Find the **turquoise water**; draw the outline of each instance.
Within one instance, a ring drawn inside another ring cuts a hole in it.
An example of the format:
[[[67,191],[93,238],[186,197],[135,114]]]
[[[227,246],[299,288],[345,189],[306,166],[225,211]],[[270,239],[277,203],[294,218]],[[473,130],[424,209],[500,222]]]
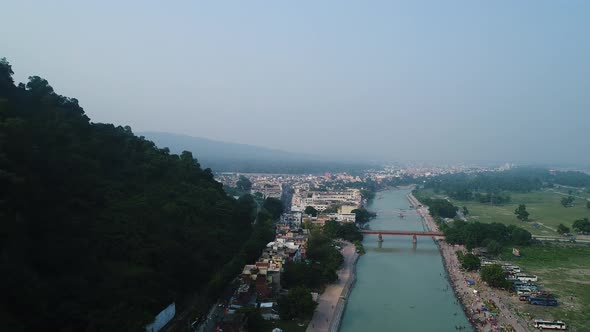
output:
[[[438,332],[457,331],[456,326],[466,326],[462,331],[472,331],[468,321],[456,299],[446,278],[440,252],[431,238],[419,238],[416,246],[412,245],[411,237],[385,236],[382,244],[377,243],[377,236],[367,235],[363,243],[367,252],[359,260],[356,268],[357,278],[356,283],[349,297],[340,329],[341,332],[372,331],[434,331]],[[391,190],[378,193],[367,209],[377,212],[379,216],[368,225],[375,230],[423,230],[422,221],[413,209],[409,208],[410,204],[406,198],[410,190]],[[399,219],[399,209],[407,210],[403,219]]]

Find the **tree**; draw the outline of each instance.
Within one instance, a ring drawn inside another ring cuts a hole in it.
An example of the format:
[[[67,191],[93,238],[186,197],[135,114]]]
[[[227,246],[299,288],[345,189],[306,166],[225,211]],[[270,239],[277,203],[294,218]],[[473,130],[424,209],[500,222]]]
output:
[[[257,204],[253,196],[249,194],[248,194],[240,196],[237,201],[241,212],[245,215],[249,215],[250,219],[250,222],[252,222],[256,219],[257,211]]]
[[[359,242],[363,240],[363,236],[356,224],[352,222],[345,222],[340,225],[340,232],[339,237],[347,241],[352,242],[359,241]]]
[[[282,320],[290,320],[295,318],[300,319],[306,319],[311,317],[317,305],[317,303],[313,301],[310,289],[303,287],[296,287],[289,290],[288,294],[279,298],[278,302],[279,308],[279,313]]]
[[[323,235],[331,239],[339,238],[351,242],[358,241],[362,241],[363,237],[355,223],[349,222],[341,223],[335,220],[330,220],[325,222],[322,228]]]
[[[524,229],[511,225],[513,227],[510,233],[511,242],[514,244],[519,245],[525,245],[529,244],[532,239],[532,234]]]
[[[236,185],[238,189],[244,192],[250,192],[252,185],[251,181],[246,177],[242,175],[240,175]]]
[[[320,267],[322,272],[322,281],[326,283],[334,282],[337,278],[336,270],[339,268],[343,261],[343,257],[339,250],[333,247],[331,239],[324,235],[320,231],[316,230],[311,232],[311,234],[308,240],[306,251],[307,258]]]
[[[575,231],[581,233],[590,233],[590,221],[588,218],[585,218],[574,221],[574,222],[572,226]]]
[[[529,214],[527,210],[526,209],[526,205],[524,204],[519,204],[518,208],[514,212],[517,218],[518,219],[522,221],[528,221]]]
[[[209,169],[203,169],[191,153],[173,154],[142,137],[135,136],[129,127],[91,122],[76,99],[58,95],[45,79],[32,75],[28,84],[15,86],[11,78],[12,70],[6,60],[0,60],[0,225],[0,283],[3,287],[0,305],[4,331],[90,331],[143,330],[159,311],[171,303],[189,303],[196,297],[205,302],[217,298],[230,280],[235,277],[247,261],[246,248],[258,257],[267,235],[274,236],[272,225],[266,222],[252,224],[251,199],[236,200],[226,194]]]
[[[339,237],[341,237],[342,233],[340,224],[335,220],[329,220],[324,223],[324,224],[322,228],[323,235],[331,239],[335,239]]]
[[[262,317],[260,309],[252,307],[247,306],[239,309],[238,312],[244,314],[246,318],[247,322],[247,331],[254,331],[263,329],[265,325],[263,317]]]
[[[470,248],[485,246],[487,247],[492,240],[497,242],[501,246],[509,244],[527,245],[533,236],[527,231],[514,225],[506,226],[500,223],[494,223],[466,222],[462,220],[455,220],[448,224],[443,224],[442,231],[444,232],[447,242],[451,244],[463,244]],[[497,246],[492,243],[492,249]]]
[[[317,264],[308,264],[301,262],[290,262],[287,266],[284,273],[281,276],[280,280],[283,287],[288,289],[300,286],[306,287],[312,289],[319,289],[322,285],[323,282],[322,277],[322,268]]]
[[[427,199],[422,202],[429,207],[429,212],[434,216],[445,218],[454,218],[459,208],[453,205],[452,203],[445,199]]]
[[[322,212],[323,214],[338,213],[339,207],[341,206],[336,205],[332,205],[328,207],[323,211]]]
[[[557,228],[557,232],[562,235],[570,232],[570,228],[561,223],[560,223]]]
[[[267,210],[272,216],[273,220],[275,220],[279,219],[283,211],[283,205],[282,200],[271,197],[267,197],[269,198],[266,198],[263,204],[263,208]]]
[[[4,58],[0,58],[0,88],[3,89],[8,89],[13,86],[14,82],[12,76],[14,73],[11,66],[7,60],[7,59],[3,57]]]
[[[307,206],[304,211],[305,214],[307,215],[311,215],[313,217],[317,217],[318,213],[318,210],[311,206]]]
[[[470,271],[475,271],[479,269],[481,265],[481,260],[476,256],[470,253],[469,254],[462,256],[461,261],[462,266],[465,270]]]
[[[465,206],[463,206],[463,214],[466,218],[467,215],[469,215],[469,211],[467,207]]]
[[[564,197],[561,199],[561,203],[565,208],[574,206],[575,199],[574,197],[570,195],[570,196]]]
[[[505,289],[509,288],[509,283],[506,279],[505,274],[501,266],[496,264],[488,265],[481,268],[480,273],[482,280],[486,282],[490,286],[496,288],[501,288]]]
[[[364,208],[359,208],[361,209],[355,209],[351,211],[351,212],[355,214],[355,221],[358,223],[363,224],[369,222],[371,219],[376,217],[376,213],[368,211],[368,210]]]
[[[489,240],[486,245],[486,248],[488,252],[492,255],[496,255],[500,253],[502,249],[502,244],[495,240]]]

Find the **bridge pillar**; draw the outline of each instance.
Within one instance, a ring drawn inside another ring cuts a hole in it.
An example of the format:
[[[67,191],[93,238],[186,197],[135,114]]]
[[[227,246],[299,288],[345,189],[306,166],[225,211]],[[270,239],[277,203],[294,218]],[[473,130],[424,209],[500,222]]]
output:
[[[383,238],[381,233],[379,233],[378,236],[378,242],[383,242]]]
[[[417,237],[415,233],[412,238],[412,243],[415,244],[417,243]]]

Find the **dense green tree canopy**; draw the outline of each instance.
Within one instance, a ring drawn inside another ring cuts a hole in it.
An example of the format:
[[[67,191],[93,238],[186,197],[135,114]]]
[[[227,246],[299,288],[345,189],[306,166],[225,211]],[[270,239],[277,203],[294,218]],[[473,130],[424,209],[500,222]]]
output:
[[[355,209],[351,211],[351,212],[355,214],[355,221],[358,223],[363,224],[368,222],[372,219],[376,217],[376,213],[369,211],[365,208],[358,208],[360,209]]]
[[[461,264],[463,268],[464,269],[468,271],[475,271],[480,269],[481,263],[480,259],[476,256],[470,253],[469,253],[465,255],[464,256],[462,252],[458,252],[458,257]]]
[[[572,228],[577,232],[584,233],[590,233],[590,221],[588,218],[585,218],[574,221]]]
[[[474,174],[459,173],[457,174],[446,174],[428,178],[425,180],[424,187],[433,189],[437,192],[443,192],[453,199],[465,201],[475,200],[483,203],[498,204],[504,204],[510,202],[511,198],[507,192],[528,192],[546,187],[550,187],[556,185],[561,185],[577,187],[590,187],[590,175],[582,172],[560,172],[562,171],[551,172],[547,169],[535,168],[515,168],[510,170],[501,172],[485,172]]]
[[[524,221],[528,221],[529,216],[529,212],[526,209],[526,205],[524,204],[519,204],[519,205],[517,208],[514,213],[519,220]]]
[[[509,283],[506,279],[505,273],[500,265],[494,264],[492,265],[485,266],[481,268],[480,273],[482,280],[486,282],[490,286],[495,288],[499,288],[506,289],[509,287]]]
[[[250,180],[246,177],[242,175],[240,175],[238,180],[236,184],[236,186],[240,191],[248,193],[251,189],[252,188],[252,184]]]
[[[462,211],[463,214],[466,218],[469,214],[469,211],[467,207],[465,206],[463,206]]]
[[[429,211],[431,215],[435,217],[448,218],[455,218],[456,214],[459,209],[446,199],[421,198],[419,198],[421,202],[429,207]]]
[[[312,217],[316,217],[318,214],[318,210],[311,206],[307,206],[304,211],[305,214],[307,215],[311,215]]]
[[[532,237],[529,232],[521,228],[512,225],[508,226],[500,223],[491,223],[467,222],[460,220],[456,220],[448,225],[445,224],[442,228],[448,243],[455,244],[461,244],[465,245],[469,248],[482,247],[488,247],[495,251],[499,251],[497,244],[503,246],[508,244],[521,245],[525,245],[529,243]]]
[[[312,263],[320,266],[322,271],[322,279],[327,283],[334,282],[337,278],[336,270],[339,268],[343,261],[343,257],[339,250],[335,249],[333,245],[332,240],[318,231],[314,230],[308,240],[306,253],[308,258]]]
[[[312,318],[311,317],[317,305],[312,298],[310,289],[303,287],[297,287],[290,289],[287,295],[280,298],[278,302],[279,306],[279,311],[281,319],[288,320],[295,318],[302,319]]]
[[[570,195],[566,197],[564,197],[561,199],[561,203],[565,208],[574,206],[575,200],[576,199],[572,196]]]
[[[272,197],[268,197],[270,198],[266,198],[263,204],[263,208],[267,210],[271,215],[274,220],[278,220],[281,215],[284,207],[282,201],[278,199]]]
[[[175,301],[181,310],[188,296],[204,292],[218,271],[235,256],[252,232],[252,205],[249,199],[237,201],[225,194],[220,183],[214,181],[211,169],[202,169],[190,152],[175,155],[132,133],[130,128],[90,122],[77,100],[56,94],[46,80],[33,76],[26,85],[15,86],[10,65],[3,58],[0,62],[0,280],[2,294],[0,301],[3,329],[10,331],[34,330],[57,331],[96,331],[139,330],[167,305]]]
[[[322,211],[322,214],[325,214],[338,213],[340,206],[336,205],[332,205],[326,208],[326,209]]]
[[[363,237],[355,223],[349,222],[341,223],[334,220],[326,221],[323,227],[323,234],[331,239],[343,239],[350,242],[362,241]]]

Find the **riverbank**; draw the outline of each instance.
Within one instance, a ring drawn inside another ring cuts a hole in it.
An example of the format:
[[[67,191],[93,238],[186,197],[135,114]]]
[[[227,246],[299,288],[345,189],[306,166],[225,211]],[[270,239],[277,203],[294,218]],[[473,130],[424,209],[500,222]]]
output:
[[[338,331],[343,312],[346,305],[346,300],[353,285],[355,280],[355,265],[359,256],[356,252],[354,244],[348,243],[342,248],[342,253],[344,260],[342,268],[338,272],[338,282],[328,285],[325,290],[320,296],[318,300],[318,305],[308,326],[306,332],[327,332]]]
[[[510,310],[510,306],[504,304],[509,302],[504,297],[508,296],[505,291],[497,291],[491,289],[481,281],[476,273],[469,273],[461,271],[459,262],[456,253],[458,250],[466,252],[466,250],[463,246],[451,245],[441,240],[435,241],[440,251],[446,273],[446,277],[449,281],[468,318],[474,330],[479,331],[490,331],[496,326],[502,326],[505,330],[510,331],[524,332],[529,331],[527,324]],[[431,231],[439,231],[438,227],[429,213],[427,207],[423,206],[410,192],[407,197],[410,202],[416,209],[422,218],[427,229]],[[489,308],[493,307],[497,314],[491,314],[490,311],[481,311],[482,306]],[[473,286],[469,286],[465,280],[471,280],[477,283]]]

